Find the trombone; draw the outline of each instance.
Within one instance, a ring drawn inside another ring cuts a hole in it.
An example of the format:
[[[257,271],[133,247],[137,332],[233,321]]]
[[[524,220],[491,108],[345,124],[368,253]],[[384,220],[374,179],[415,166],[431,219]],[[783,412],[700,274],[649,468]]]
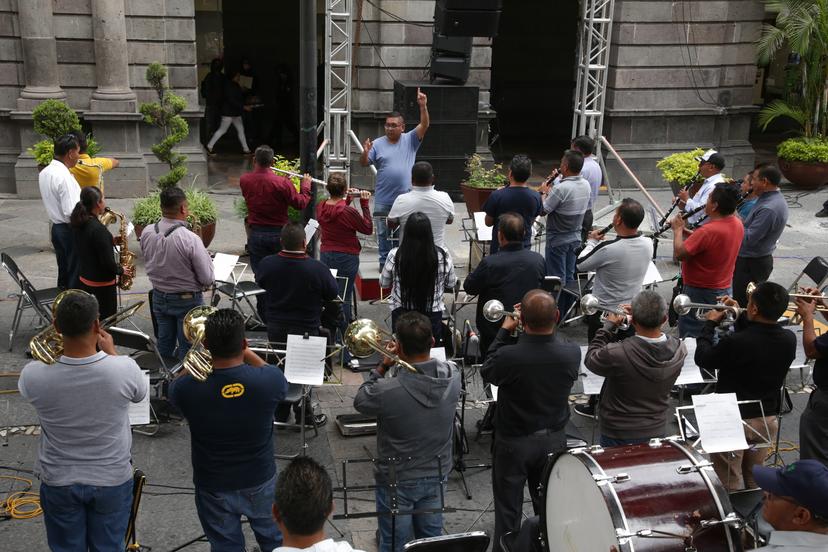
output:
[[[736,306],[726,305],[722,303],[710,304],[694,303],[688,295],[680,294],[674,298],[672,305],[677,314],[681,316],[687,315],[693,309],[697,309],[695,317],[699,320],[705,320],[707,313],[711,310],[722,310],[726,311],[725,317],[721,323],[724,326],[732,325],[744,309]]]
[[[358,319],[349,324],[343,338],[343,342],[352,355],[358,358],[365,358],[376,352],[383,356],[391,359],[396,363],[414,373],[419,373],[419,370],[409,363],[401,359],[381,346],[381,338],[382,334],[392,337],[388,332],[383,330],[373,321],[369,319]]]
[[[582,298],[580,304],[582,312],[589,317],[600,311],[602,312],[601,320],[605,321],[607,314],[615,314],[627,317],[627,320],[618,326],[618,329],[623,331],[629,329],[629,318],[627,312],[619,308],[602,307],[599,300],[594,294],[585,294]]]

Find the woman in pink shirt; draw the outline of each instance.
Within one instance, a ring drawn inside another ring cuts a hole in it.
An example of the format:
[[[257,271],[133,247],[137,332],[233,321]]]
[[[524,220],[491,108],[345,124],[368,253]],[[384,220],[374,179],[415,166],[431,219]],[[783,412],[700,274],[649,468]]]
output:
[[[347,188],[345,177],[340,173],[333,173],[328,178],[327,189],[331,198],[317,206],[317,219],[320,225],[321,235],[321,261],[328,267],[337,271],[336,276],[348,278],[343,299],[343,309],[347,324],[352,320],[351,301],[355,279],[359,268],[359,255],[361,248],[356,232],[368,235],[373,233],[373,225],[369,205],[370,192]],[[359,198],[361,212],[348,204],[351,198]]]

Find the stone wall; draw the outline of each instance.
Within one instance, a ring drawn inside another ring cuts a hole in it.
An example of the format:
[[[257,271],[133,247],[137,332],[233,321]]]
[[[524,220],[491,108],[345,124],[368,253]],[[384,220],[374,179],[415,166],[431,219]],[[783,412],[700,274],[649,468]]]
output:
[[[149,87],[144,75],[149,63],[156,61],[166,64],[169,70],[169,85],[189,102],[186,116],[191,127],[190,136],[180,149],[190,157],[190,174],[182,183],[189,183],[197,173],[206,175],[206,163],[198,140],[199,128],[198,83],[196,70],[194,0],[46,0],[0,0],[0,81],[0,134],[6,145],[0,149],[0,191],[15,192],[21,197],[38,197],[36,167],[25,149],[40,138],[31,130],[31,109],[48,96],[63,99],[77,111],[103,147],[103,154],[120,158],[122,166],[106,175],[107,194],[111,196],[142,196],[152,184],[146,179],[165,172],[148,149],[158,138],[158,132],[141,122],[137,109],[139,102],[155,100],[155,93]],[[36,71],[48,77],[48,63],[25,55],[26,43],[49,50],[48,41],[53,42],[56,55],[56,77],[52,89],[45,91],[31,82]],[[21,33],[21,6],[30,9],[29,20],[44,21],[40,34],[48,36],[26,39],[26,19],[22,20],[24,28]]]
[[[644,183],[651,185],[664,184],[654,162],[667,154],[696,147],[716,147],[727,159],[726,173],[739,177],[753,164],[754,153],[748,141],[752,114],[758,109],[751,102],[756,69],[756,43],[765,11],[760,1],[658,1],[616,0],[613,31],[604,133]],[[609,161],[608,168],[613,184],[630,185],[629,179],[616,163]]]

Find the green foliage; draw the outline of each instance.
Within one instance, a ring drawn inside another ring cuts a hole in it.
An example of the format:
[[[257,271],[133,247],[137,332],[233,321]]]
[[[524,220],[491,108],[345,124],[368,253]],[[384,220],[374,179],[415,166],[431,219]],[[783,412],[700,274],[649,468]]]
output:
[[[244,219],[248,216],[249,211],[244,197],[238,197],[233,201],[234,212],[239,218]]]
[[[54,142],[50,139],[45,139],[36,143],[31,147],[26,150],[33,155],[38,165],[43,166],[50,164],[53,158],[54,150]]]
[[[186,195],[190,214],[199,224],[208,224],[216,221],[219,216],[214,202],[207,193],[192,187],[184,189]],[[160,189],[152,192],[146,197],[136,200],[133,206],[132,223],[147,226],[156,222],[161,219],[162,214],[160,206]]]
[[[675,182],[682,186],[690,183],[698,171],[699,162],[695,158],[703,154],[705,150],[698,148],[691,151],[675,153],[665,157],[656,163],[656,167],[660,170],[665,181],[670,182]]]
[[[159,63],[153,61],[148,67],[145,74],[147,80],[158,96],[158,101],[141,104],[139,109],[144,118],[145,122],[158,128],[162,131],[163,138],[160,142],[152,146],[151,150],[158,159],[168,165],[170,169],[168,173],[160,177],[158,181],[158,188],[163,189],[174,186],[187,174],[186,157],[173,149],[181,142],[186,139],[189,133],[189,127],[186,121],[180,114],[186,107],[186,100],[170,91],[165,82],[167,74],[166,68]]]
[[[503,169],[501,164],[495,164],[489,169],[485,168],[481,157],[477,154],[472,154],[467,160],[465,167],[466,171],[469,175],[465,183],[469,187],[479,188],[496,189],[508,183],[508,179],[503,173]]]
[[[32,112],[33,125],[36,132],[52,140],[53,141],[71,131],[80,129],[81,125],[77,113],[66,104],[59,100],[50,99],[43,102],[36,106]]]
[[[828,106],[825,99],[828,86],[828,0],[765,0],[766,11],[777,14],[774,25],[764,25],[757,47],[760,63],[766,64],[776,56],[786,43],[792,52],[799,55],[799,63],[788,67],[791,79],[783,100],[776,100],[761,110],[759,124],[764,129],[774,120],[780,117],[790,118],[799,124],[805,137],[828,136]]]
[[[280,155],[275,155],[272,167],[288,171],[299,174],[300,168],[300,161],[298,158],[294,159],[288,159]],[[234,201],[234,212],[242,219],[248,217],[248,208],[246,202],[242,196]],[[288,217],[291,222],[303,222],[303,216],[301,211],[289,205],[288,210]],[[301,179],[297,177],[290,177],[282,173],[274,171],[279,176],[287,177],[292,183],[298,192],[300,189]],[[320,199],[318,195],[317,201]]]
[[[812,138],[800,137],[786,140],[779,145],[777,151],[778,157],[790,161],[815,162],[828,163],[828,138]]]

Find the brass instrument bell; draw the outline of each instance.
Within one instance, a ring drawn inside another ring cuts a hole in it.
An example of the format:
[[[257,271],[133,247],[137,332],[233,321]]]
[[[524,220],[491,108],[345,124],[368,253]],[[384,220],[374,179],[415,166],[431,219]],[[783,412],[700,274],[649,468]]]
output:
[[[349,324],[344,335],[343,340],[344,344],[352,355],[358,358],[365,358],[376,352],[383,356],[392,359],[398,364],[413,372],[419,372],[415,367],[386,350],[381,344],[381,338],[383,334],[390,336],[391,335],[384,331],[372,320],[368,319],[358,319]]]
[[[207,318],[219,309],[212,306],[202,305],[193,308],[186,315],[182,323],[184,336],[187,341],[191,343],[191,347],[182,362],[182,367],[187,369],[196,381],[205,381],[213,371],[212,360],[210,353],[203,344]]]
[[[727,325],[732,324],[739,316],[744,309],[740,307],[725,305],[721,303],[712,304],[694,303],[688,295],[680,294],[674,298],[672,305],[676,313],[681,316],[687,315],[693,309],[697,309],[696,316],[697,320],[705,320],[707,313],[711,310],[723,310],[727,312],[721,324]]]
[[[616,314],[624,316],[628,314],[623,310],[619,308],[614,308],[604,307],[600,304],[600,300],[593,294],[584,294],[580,303],[581,309],[584,315],[590,316],[595,314],[598,312],[602,312],[601,320],[605,319],[607,314]],[[629,327],[629,319],[618,326],[618,329],[623,330],[627,330]]]

